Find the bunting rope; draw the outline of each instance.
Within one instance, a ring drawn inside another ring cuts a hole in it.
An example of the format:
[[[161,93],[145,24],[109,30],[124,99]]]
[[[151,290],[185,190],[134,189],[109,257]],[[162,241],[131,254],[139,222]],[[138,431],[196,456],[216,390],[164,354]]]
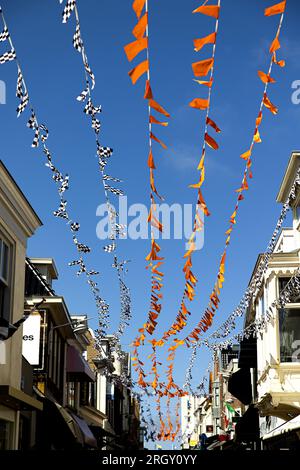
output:
[[[32,104],[23,74],[4,15],[0,5],[0,13],[4,29],[1,38],[2,42],[8,41],[11,49],[0,56],[0,63],[3,64],[10,61],[15,61],[17,66],[17,80],[16,95],[20,102],[17,108],[17,118],[28,108],[32,111],[26,126],[34,132],[34,136],[32,144],[32,148],[38,148],[41,143],[46,159],[46,165],[52,173],[52,179],[56,185],[60,203],[58,209],[52,213],[57,218],[64,220],[71,233],[73,242],[79,255],[79,259],[68,264],[78,267],[77,276],[84,275],[89,286],[94,299],[98,314],[99,320],[99,335],[105,336],[109,321],[109,305],[100,294],[99,284],[93,278],[100,274],[97,270],[88,268],[84,256],[92,252],[88,245],[81,243],[78,239],[78,233],[80,229],[80,224],[70,217],[67,207],[68,202],[64,193],[69,189],[70,180],[68,174],[64,174],[55,166],[52,154],[46,144],[49,135],[49,131],[45,124],[39,124],[37,114]]]

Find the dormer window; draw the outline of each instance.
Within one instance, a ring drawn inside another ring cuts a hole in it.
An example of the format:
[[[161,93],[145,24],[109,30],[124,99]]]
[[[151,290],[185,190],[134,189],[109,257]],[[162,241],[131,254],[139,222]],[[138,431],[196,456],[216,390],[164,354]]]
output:
[[[3,238],[0,233],[0,318],[10,321],[10,268],[11,250],[9,244]]]

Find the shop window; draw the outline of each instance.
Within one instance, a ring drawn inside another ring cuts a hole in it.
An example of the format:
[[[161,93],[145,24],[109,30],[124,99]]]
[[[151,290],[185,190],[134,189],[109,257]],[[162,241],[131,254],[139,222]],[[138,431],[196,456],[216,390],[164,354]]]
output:
[[[0,236],[0,318],[1,318],[9,322],[10,320],[10,305],[11,277],[10,273],[11,267],[11,249],[8,243]]]
[[[291,362],[299,362],[300,360],[299,354],[300,342],[300,308],[292,308],[286,309],[279,309],[279,322],[280,344],[280,361],[284,363]]]
[[[76,406],[75,399],[75,382],[68,382],[67,385],[67,404],[70,408],[75,409],[75,404]]]
[[[0,419],[0,451],[5,450],[11,450],[12,448],[12,441],[13,423],[3,420]]]

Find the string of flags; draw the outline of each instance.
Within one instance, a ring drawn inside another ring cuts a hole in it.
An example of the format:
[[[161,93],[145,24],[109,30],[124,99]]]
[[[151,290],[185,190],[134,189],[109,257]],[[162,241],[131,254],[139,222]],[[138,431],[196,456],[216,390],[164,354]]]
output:
[[[96,105],[93,100],[93,93],[96,83],[96,78],[89,64],[85,45],[81,31],[80,19],[78,10],[76,0],[68,0],[64,7],[62,15],[62,22],[67,23],[73,14],[74,15],[76,24],[72,41],[74,49],[81,54],[85,81],[85,87],[81,93],[77,96],[77,100],[84,105],[83,111],[90,119],[90,123],[95,137],[96,151],[98,162],[98,166],[101,177],[107,209],[109,215],[110,225],[110,243],[103,247],[104,252],[114,255],[114,260],[112,267],[116,269],[119,286],[121,311],[119,328],[114,336],[117,340],[116,351],[119,356],[121,355],[120,339],[129,323],[131,318],[131,301],[130,290],[126,285],[123,278],[125,272],[123,268],[126,262],[119,261],[116,253],[117,247],[117,240],[126,228],[118,222],[118,215],[110,201],[110,194],[118,197],[124,195],[123,190],[112,186],[110,182],[121,183],[121,179],[112,176],[106,173],[106,167],[113,154],[113,148],[100,144],[100,137],[101,123],[98,116],[102,111],[101,105]],[[61,5],[65,0],[60,0]]]
[[[69,204],[66,198],[66,192],[69,188],[70,179],[68,174],[62,173],[54,163],[54,159],[48,145],[49,130],[45,124],[40,124],[35,110],[32,104],[21,67],[12,40],[1,6],[0,13],[4,29],[0,36],[3,43],[8,42],[10,50],[0,56],[0,63],[3,64],[10,61],[15,61],[17,68],[16,96],[19,100],[19,104],[17,108],[17,117],[20,117],[25,111],[30,110],[30,116],[27,122],[27,127],[34,132],[32,147],[37,148],[41,145],[44,154],[46,159],[46,167],[50,170],[53,180],[56,185],[59,199],[59,208],[52,213],[56,218],[64,220],[71,233],[73,243],[77,250],[80,259],[70,262],[70,266],[78,266],[79,270],[76,275],[84,275],[92,293],[98,313],[99,319],[99,333],[104,336],[108,327],[109,310],[109,306],[100,294],[99,283],[94,280],[94,276],[99,274],[98,270],[88,268],[83,256],[92,252],[89,246],[79,241],[78,236],[80,229],[80,224],[70,216],[69,208]],[[72,2],[68,2],[69,8]]]
[[[186,380],[183,388],[189,388],[189,385],[192,381],[192,371],[195,365],[197,348],[198,349],[203,346],[214,350],[215,349],[212,345],[217,343],[211,343],[211,340],[225,338],[236,328],[236,320],[244,316],[248,308],[255,293],[260,290],[264,282],[264,276],[268,268],[271,256],[274,251],[278,238],[280,232],[284,222],[290,210],[293,201],[295,201],[297,189],[300,185],[300,170],[298,170],[295,180],[291,188],[290,193],[285,204],[283,204],[280,214],[265,252],[261,255],[260,260],[255,273],[252,278],[238,305],[230,314],[224,322],[212,333],[205,339],[203,339],[193,344],[192,349],[192,353],[190,357],[189,364],[186,373]],[[223,345],[216,349],[222,349],[225,343],[219,343],[219,344]],[[289,287],[295,287],[292,280]],[[296,272],[296,283],[299,275]]]

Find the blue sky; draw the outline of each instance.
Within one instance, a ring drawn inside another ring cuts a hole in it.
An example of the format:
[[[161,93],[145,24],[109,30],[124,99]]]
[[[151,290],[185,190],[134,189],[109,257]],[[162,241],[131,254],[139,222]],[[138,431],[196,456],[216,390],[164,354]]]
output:
[[[69,173],[72,187],[67,195],[73,212],[82,225],[81,238],[93,248],[92,265],[101,271],[102,293],[111,305],[112,326],[117,324],[119,309],[116,278],[111,266],[111,258],[102,251],[103,243],[96,239],[96,208],[104,199],[96,164],[94,139],[80,105],[75,99],[84,86],[81,59],[72,46],[74,18],[66,25],[61,24],[62,7],[58,1],[2,0],[2,5],[30,93],[40,121],[45,123],[50,131],[48,144],[60,168]],[[239,187],[244,163],[238,156],[248,149],[263,88],[256,70],[266,71],[269,60],[268,48],[275,35],[279,17],[264,18],[264,8],[272,4],[272,0],[227,0],[223,2],[216,56],[215,85],[213,91],[211,116],[223,131],[218,137],[220,151],[208,153],[206,181],[203,191],[212,215],[206,220],[204,249],[195,256],[195,270],[199,279],[197,296],[193,304],[190,326],[195,326],[205,306],[217,272],[217,265],[223,245],[224,235],[235,199],[234,190]],[[168,152],[155,148],[158,186],[168,202],[193,203],[197,194],[187,186],[197,180],[196,168],[202,143],[204,116],[187,106],[190,100],[207,93],[192,81],[191,62],[209,57],[209,47],[197,54],[193,51],[193,39],[213,32],[215,22],[211,18],[190,13],[202,2],[191,0],[165,0],[159,3],[150,0],[150,47],[153,89],[156,99],[168,109],[171,114],[170,127],[156,132],[168,145]],[[282,47],[279,55],[287,61],[286,69],[274,68],[273,75],[277,82],[270,87],[270,98],[280,109],[277,117],[267,111],[261,128],[262,144],[256,146],[253,161],[253,179],[241,208],[228,256],[226,279],[219,312],[215,320],[216,327],[237,304],[247,284],[258,254],[265,249],[280,210],[276,197],[291,151],[299,149],[300,107],[291,103],[292,82],[300,78],[299,1],[289,0],[281,37]],[[109,166],[109,173],[126,181],[123,186],[131,203],[148,203],[147,134],[147,110],[143,98],[144,79],[133,87],[127,74],[130,68],[122,47],[132,40],[131,31],[135,22],[130,0],[114,1],[78,0],[82,32],[91,66],[96,76],[95,99],[103,107],[101,142],[115,150]],[[15,111],[17,104],[15,96],[16,68],[13,62],[0,67],[0,78],[7,84],[7,105],[0,105],[1,131],[0,156],[45,224],[29,242],[28,255],[38,257],[54,257],[61,275],[55,286],[57,292],[65,297],[71,313],[86,313],[91,317],[95,316],[95,309],[88,289],[66,264],[77,256],[64,223],[51,216],[57,206],[57,197],[41,151],[31,149],[31,133],[26,127],[24,115],[17,120]],[[127,282],[132,291],[133,321],[124,339],[124,344],[128,346],[138,327],[145,321],[149,302],[149,282],[145,259],[149,249],[148,241],[121,240],[120,253],[131,262]],[[182,268],[183,241],[177,240],[160,243],[166,257],[165,274],[164,305],[160,323],[162,332],[176,315],[183,287]],[[201,377],[209,358],[207,351],[200,351],[194,374],[195,382]],[[176,379],[182,384],[188,355],[185,351],[176,362]]]

